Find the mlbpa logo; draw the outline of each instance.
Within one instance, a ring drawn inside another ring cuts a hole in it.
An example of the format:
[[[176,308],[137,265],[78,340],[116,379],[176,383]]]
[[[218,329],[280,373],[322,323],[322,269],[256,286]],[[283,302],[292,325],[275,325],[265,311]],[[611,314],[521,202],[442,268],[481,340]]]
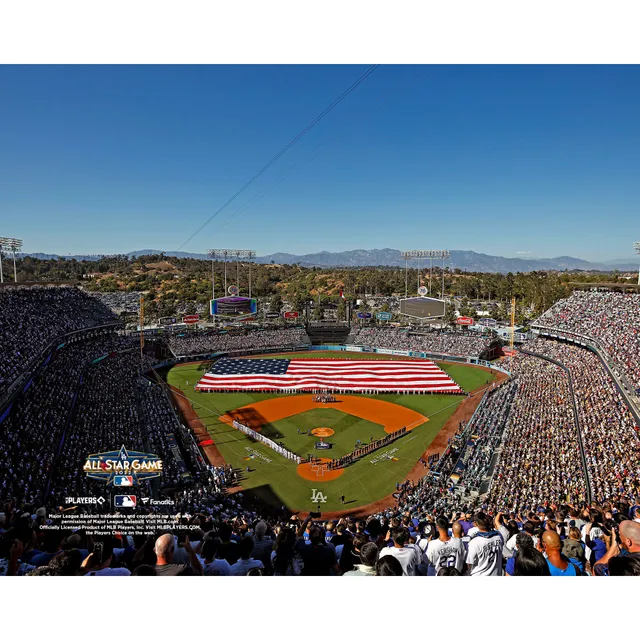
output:
[[[318,502],[325,503],[327,499],[322,492],[315,490],[317,489],[312,489],[312,494],[311,501],[317,504]]]

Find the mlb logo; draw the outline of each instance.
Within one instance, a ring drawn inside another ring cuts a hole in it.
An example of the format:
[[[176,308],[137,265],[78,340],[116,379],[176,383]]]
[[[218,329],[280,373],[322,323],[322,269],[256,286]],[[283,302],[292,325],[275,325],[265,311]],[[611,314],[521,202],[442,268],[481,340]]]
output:
[[[137,499],[136,495],[114,495],[114,507],[125,507],[134,508],[136,507]]]
[[[115,476],[114,481],[114,486],[133,486],[134,482],[133,481],[133,476]]]

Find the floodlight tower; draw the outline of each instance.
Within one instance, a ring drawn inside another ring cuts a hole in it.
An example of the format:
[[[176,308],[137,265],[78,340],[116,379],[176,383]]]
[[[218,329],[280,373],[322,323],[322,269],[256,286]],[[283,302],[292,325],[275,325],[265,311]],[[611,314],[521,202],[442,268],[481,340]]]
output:
[[[408,297],[408,261],[412,259],[416,259],[420,260],[429,257],[430,252],[425,250],[407,250],[401,252],[401,256],[405,261],[405,297]]]
[[[640,242],[635,242],[633,246],[635,253],[636,254],[640,254]],[[638,280],[638,284],[640,287],[640,266],[639,264]]]
[[[16,252],[22,248],[23,244],[22,240],[16,238],[0,237],[0,282],[3,282],[3,277],[1,261],[1,255],[2,249],[7,249],[12,252],[14,271],[14,282],[17,283],[16,254]]]
[[[444,299],[445,277],[444,278],[445,264],[445,260],[450,258],[451,254],[450,250],[443,250],[439,253],[442,260],[442,288],[441,299],[445,300]]]
[[[222,258],[224,261],[224,295],[227,295],[227,258],[244,259],[249,259],[249,299],[251,296],[251,260],[255,259],[257,253],[253,250],[239,249],[209,249],[207,255],[212,261],[212,298],[215,299],[214,266],[214,260]],[[239,289],[239,262],[236,271],[237,280],[236,284]]]

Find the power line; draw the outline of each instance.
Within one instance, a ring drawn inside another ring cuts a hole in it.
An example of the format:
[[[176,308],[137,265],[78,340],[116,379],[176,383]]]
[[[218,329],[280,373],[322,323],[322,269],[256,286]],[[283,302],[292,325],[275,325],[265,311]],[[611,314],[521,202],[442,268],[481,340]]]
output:
[[[178,249],[179,251],[186,245],[206,226],[215,218],[269,168],[273,164],[301,138],[353,91],[372,73],[380,66],[376,64],[371,66],[347,89],[316,117],[254,175],[232,196],[199,227]]]
[[[285,173],[274,180],[269,187],[258,193],[244,204],[239,207],[217,227],[217,231],[212,232],[206,239],[210,238],[226,226],[230,221],[250,208],[252,204],[261,199],[289,178],[290,174]],[[316,158],[318,154],[314,154],[308,158],[305,162],[300,165],[300,169]],[[296,162],[289,170],[291,172],[300,162]],[[314,151],[322,145],[319,145],[313,150]]]

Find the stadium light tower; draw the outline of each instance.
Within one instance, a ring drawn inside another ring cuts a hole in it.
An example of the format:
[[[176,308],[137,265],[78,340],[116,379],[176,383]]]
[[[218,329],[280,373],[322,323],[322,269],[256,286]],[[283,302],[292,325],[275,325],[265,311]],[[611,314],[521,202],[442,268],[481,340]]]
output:
[[[430,252],[426,250],[406,250],[401,252],[401,256],[405,261],[405,297],[408,297],[408,264],[409,260],[416,259],[420,260],[429,257]]]
[[[244,259],[249,259],[249,298],[251,298],[251,262],[256,256],[255,250],[239,249],[210,249],[207,253],[208,257],[212,259],[212,299],[215,299],[214,264],[215,259],[224,259],[224,295],[226,295],[227,289],[227,258]],[[237,266],[237,285],[239,288],[239,263]]]
[[[635,242],[633,246],[635,253],[636,254],[640,254],[640,242]],[[639,264],[638,279],[638,284],[640,287],[640,266]]]
[[[1,259],[1,253],[3,249],[11,251],[13,259],[14,273],[14,282],[17,283],[16,254],[16,252],[22,248],[23,244],[22,240],[16,238],[0,237],[0,282],[4,282],[3,277]]]

